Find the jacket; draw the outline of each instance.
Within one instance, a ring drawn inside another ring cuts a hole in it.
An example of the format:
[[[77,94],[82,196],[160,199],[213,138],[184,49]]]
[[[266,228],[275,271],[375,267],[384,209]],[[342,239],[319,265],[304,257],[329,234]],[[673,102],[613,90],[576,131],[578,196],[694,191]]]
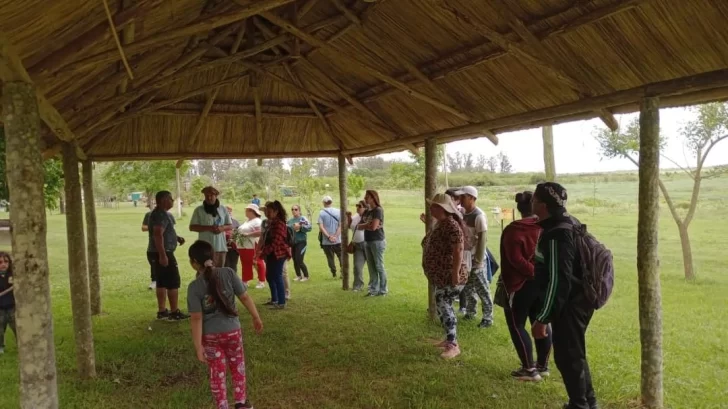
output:
[[[537,246],[536,255],[535,275],[544,293],[543,304],[536,318],[540,322],[546,324],[558,318],[566,306],[572,302],[574,298],[583,295],[582,278],[583,276],[572,230],[555,227],[562,223],[578,225],[578,221],[571,217],[565,210],[561,213],[554,215],[538,223],[543,229]]]
[[[535,260],[536,248],[541,231],[541,227],[538,223],[536,218],[532,217],[526,218],[514,221],[505,228],[501,236],[500,248],[501,260],[501,276],[506,289],[509,294],[517,291],[521,289],[526,281],[534,279],[535,271]]]

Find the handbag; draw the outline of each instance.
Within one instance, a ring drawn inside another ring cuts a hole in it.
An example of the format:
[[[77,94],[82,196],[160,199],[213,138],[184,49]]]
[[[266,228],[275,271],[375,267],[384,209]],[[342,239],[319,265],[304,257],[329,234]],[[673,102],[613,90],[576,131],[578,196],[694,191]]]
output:
[[[499,279],[497,280],[496,289],[493,300],[495,304],[503,308],[509,308],[509,299],[508,294],[502,279],[502,276],[499,276]]]

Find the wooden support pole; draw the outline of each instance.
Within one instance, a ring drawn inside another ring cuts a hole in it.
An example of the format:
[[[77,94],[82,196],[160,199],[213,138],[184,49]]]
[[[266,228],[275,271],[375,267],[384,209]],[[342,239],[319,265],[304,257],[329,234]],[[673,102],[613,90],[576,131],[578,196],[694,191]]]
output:
[[[553,128],[551,125],[542,127],[543,151],[545,173],[546,181],[550,182],[554,182],[556,178],[553,135]]]
[[[3,82],[0,94],[2,111],[2,120],[5,132],[7,181],[10,202],[22,205],[13,206],[10,212],[16,312],[20,402],[20,409],[50,408],[58,409],[57,378],[46,237],[47,233],[46,212],[43,193],[44,177],[43,159],[40,152],[41,132],[39,109],[34,85],[16,78],[2,77]]]
[[[660,211],[659,174],[660,143],[659,130],[659,99],[655,97],[647,97],[642,100],[640,108],[639,195],[637,257],[639,300],[639,316],[641,351],[641,399],[644,407],[652,409],[663,409],[663,368],[662,345],[662,313],[658,247],[659,215]]]
[[[432,198],[436,193],[437,187],[437,140],[433,138],[426,140],[425,151],[425,199],[424,203],[425,207],[425,233],[428,233],[434,226],[434,225],[427,200]],[[430,320],[437,321],[435,297],[435,287],[430,283],[428,283],[428,312]]]
[[[349,290],[350,286],[349,281],[350,276],[349,271],[350,270],[349,255],[347,251],[349,240],[349,228],[346,213],[348,210],[348,184],[347,175],[346,158],[341,152],[338,156],[338,170],[339,182],[340,204],[341,243],[341,266],[342,290]]]
[[[64,188],[67,200],[66,213],[66,228],[67,234],[69,279],[76,351],[77,369],[81,379],[90,379],[96,377],[94,344],[92,328],[89,287],[89,279],[86,258],[86,246],[84,230],[82,197],[79,176],[78,161],[75,154],[75,150],[71,144],[64,143],[62,149],[63,156]]]
[[[101,314],[101,286],[99,260],[97,232],[97,223],[93,185],[93,164],[90,160],[82,161],[83,187],[83,198],[85,210],[87,237],[88,274],[89,278],[90,306],[92,315],[97,315]]]

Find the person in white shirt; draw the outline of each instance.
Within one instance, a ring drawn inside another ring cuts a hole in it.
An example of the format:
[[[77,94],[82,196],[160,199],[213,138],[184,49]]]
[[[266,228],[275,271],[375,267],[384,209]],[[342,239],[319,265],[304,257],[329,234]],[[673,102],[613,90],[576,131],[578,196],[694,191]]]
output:
[[[487,220],[484,212],[475,205],[479,194],[474,186],[464,186],[454,194],[460,197],[463,208],[463,220],[467,228],[468,239],[464,254],[464,260],[470,272],[467,284],[463,290],[467,302],[464,320],[471,320],[475,318],[476,314],[477,298],[480,298],[482,306],[482,319],[479,325],[480,328],[489,328],[493,323],[492,300],[489,289],[489,285],[486,274],[487,255],[486,251],[487,239]]]
[[[242,281],[246,283],[253,280],[253,268],[256,267],[259,281],[256,288],[265,288],[266,276],[266,266],[263,260],[255,257],[256,246],[261,235],[261,228],[262,222],[261,217],[262,213],[256,204],[249,204],[246,208],[245,212],[247,220],[239,226],[235,235],[238,251],[241,260],[242,270]]]
[[[362,291],[364,285],[363,274],[363,268],[366,263],[366,256],[364,230],[354,229],[353,238],[350,245],[353,250],[354,266],[354,276],[353,291],[357,292]],[[356,226],[361,223],[362,216],[367,207],[365,202],[363,200],[356,203],[356,214],[347,213],[349,219],[348,221],[350,226]]]

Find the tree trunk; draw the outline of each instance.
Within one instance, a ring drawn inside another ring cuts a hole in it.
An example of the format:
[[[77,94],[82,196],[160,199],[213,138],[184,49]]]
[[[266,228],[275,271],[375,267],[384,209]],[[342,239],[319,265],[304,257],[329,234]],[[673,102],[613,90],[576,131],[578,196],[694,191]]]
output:
[[[551,182],[555,181],[556,177],[555,160],[554,154],[553,131],[553,127],[549,125],[542,128],[543,150],[545,173],[546,181]]]
[[[149,191],[145,192],[145,193],[147,200],[147,207],[150,211],[151,210],[155,207],[155,196],[156,192]]]
[[[44,170],[40,147],[40,123],[35,88],[32,84],[7,81],[2,85],[2,119],[5,128],[7,180],[10,202],[23,205],[14,206],[10,214],[13,265],[14,269],[18,352],[20,380],[20,409],[48,408],[58,409],[57,380],[46,238],[47,228],[43,194]]]
[[[348,206],[347,187],[347,176],[346,159],[344,155],[340,152],[338,159],[339,184],[340,200],[340,212],[341,234],[341,248],[342,290],[349,290],[349,255],[347,251],[349,240],[348,234],[349,232],[348,219],[346,216]]]
[[[87,235],[87,246],[89,287],[91,310],[91,315],[97,315],[101,314],[101,287],[98,246],[97,231],[97,221],[95,207],[95,200],[93,188],[93,163],[89,160],[82,162],[83,184],[83,190]]]
[[[61,190],[59,197],[59,213],[63,215],[64,213],[65,215],[65,206],[66,208],[65,200],[65,193],[62,191]]]
[[[678,224],[679,233],[681,242],[682,251],[684,267],[684,274],[686,280],[694,280],[695,278],[694,266],[692,254],[691,245],[689,236],[688,225],[682,224]]]
[[[651,409],[663,409],[662,317],[661,302],[661,289],[658,259],[659,186],[659,98],[646,98],[641,102],[640,124],[639,201],[637,259],[639,298],[639,315],[641,350],[641,398],[644,406]]]
[[[71,144],[63,143],[63,165],[67,206],[66,220],[68,251],[68,266],[76,350],[77,368],[81,379],[95,378],[95,358],[91,316],[89,288],[89,279],[86,261],[86,254],[81,191],[79,176],[78,162],[74,148]]]
[[[182,218],[182,197],[181,180],[180,171],[179,167],[176,167],[176,173],[177,205],[177,214],[178,218]]]
[[[425,149],[425,210],[425,233],[429,232],[433,226],[429,206],[427,200],[432,198],[435,195],[437,187],[437,143],[436,139],[427,139]],[[437,319],[435,296],[435,290],[432,284],[428,282],[428,311],[430,319],[434,321]]]

